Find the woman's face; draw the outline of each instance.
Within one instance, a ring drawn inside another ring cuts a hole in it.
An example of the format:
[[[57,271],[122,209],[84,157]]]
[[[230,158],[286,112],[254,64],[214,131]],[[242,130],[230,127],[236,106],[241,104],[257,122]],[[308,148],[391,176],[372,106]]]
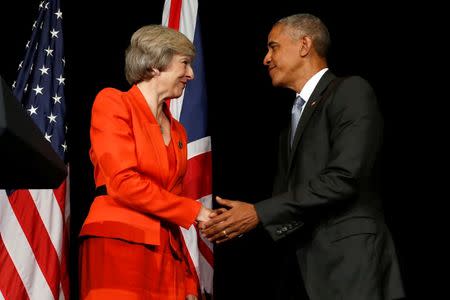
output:
[[[191,64],[191,58],[187,56],[175,54],[172,59],[166,70],[162,71],[160,74],[161,78],[160,82],[164,85],[163,87],[166,91],[167,97],[164,98],[177,98],[181,96],[186,85],[188,81],[194,79],[194,73]]]

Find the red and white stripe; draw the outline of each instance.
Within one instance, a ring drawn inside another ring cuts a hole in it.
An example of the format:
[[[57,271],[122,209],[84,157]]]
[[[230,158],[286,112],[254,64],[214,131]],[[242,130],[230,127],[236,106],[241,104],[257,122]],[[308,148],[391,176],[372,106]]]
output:
[[[211,150],[211,138],[208,136],[188,143],[188,164],[183,186],[183,191],[184,195],[202,202],[207,207],[212,207],[212,181]],[[209,294],[213,294],[213,248],[212,244],[201,236],[196,228],[192,226],[187,231],[181,227],[184,239],[196,269],[202,291],[204,291]],[[193,42],[197,17],[198,5],[198,0],[166,0],[165,3],[162,18],[162,24],[171,28],[177,29],[184,34]],[[179,120],[183,104],[184,92],[181,97],[170,103],[171,112],[175,118]]]
[[[69,285],[67,263],[68,220],[70,213],[68,197],[68,188],[64,181],[59,188],[54,190],[16,190],[8,196],[5,190],[0,190],[0,299],[11,300],[34,299],[38,300],[57,299],[69,299]]]
[[[184,0],[166,0],[164,6],[162,17],[162,25],[175,29],[181,32],[189,38],[193,42],[194,38],[196,21],[198,8],[198,1],[196,0],[182,1]],[[175,119],[179,120],[183,104],[184,92],[176,101],[170,101],[170,109],[172,114]]]

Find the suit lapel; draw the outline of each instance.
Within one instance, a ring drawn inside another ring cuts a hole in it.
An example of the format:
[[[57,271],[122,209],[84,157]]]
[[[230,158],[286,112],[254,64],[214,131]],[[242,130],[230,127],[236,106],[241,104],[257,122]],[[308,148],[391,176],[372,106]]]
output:
[[[174,119],[171,113],[167,102],[164,108],[167,116],[169,117],[171,126],[171,139],[172,147],[174,147],[174,151],[176,158],[176,170],[175,174],[178,175],[172,177],[167,186],[167,189],[170,191],[178,182],[179,178],[178,174],[184,174],[186,169],[187,153],[187,145],[183,141],[183,136],[178,128],[179,124],[176,124]]]
[[[157,122],[144,97],[136,85],[134,85],[130,90],[130,91],[134,98],[135,102],[138,107],[138,111],[143,113],[144,117],[139,120],[140,124],[145,130],[148,136],[149,145],[150,145],[154,148],[147,151],[152,151],[152,154],[147,157],[150,159],[157,158],[159,167],[159,174],[161,182],[166,187],[168,183],[169,165],[167,151],[160,129],[159,125]]]
[[[303,111],[295,134],[293,143],[291,148],[289,144],[288,148],[292,150],[289,151],[288,173],[290,171],[294,154],[298,145],[300,142],[304,131],[312,115],[319,105],[323,98],[323,94],[326,89],[331,82],[336,76],[327,70],[319,81],[316,87],[310,97]]]

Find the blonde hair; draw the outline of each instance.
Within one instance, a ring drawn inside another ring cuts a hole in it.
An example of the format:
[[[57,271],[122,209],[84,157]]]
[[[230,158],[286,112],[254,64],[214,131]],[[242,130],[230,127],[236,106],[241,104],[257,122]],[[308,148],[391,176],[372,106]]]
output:
[[[168,66],[175,54],[184,55],[193,59],[195,55],[195,48],[191,41],[183,34],[173,29],[159,25],[148,25],[140,28],[132,35],[130,43],[125,53],[125,74],[127,81],[131,84],[139,83],[144,80],[150,80],[153,76],[153,69],[164,71]]]

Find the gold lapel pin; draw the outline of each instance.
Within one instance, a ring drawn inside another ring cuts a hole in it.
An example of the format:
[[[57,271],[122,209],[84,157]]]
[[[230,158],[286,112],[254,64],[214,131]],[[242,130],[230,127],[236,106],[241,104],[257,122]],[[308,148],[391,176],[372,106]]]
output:
[[[311,107],[315,105],[317,101],[315,101],[311,103]]]

